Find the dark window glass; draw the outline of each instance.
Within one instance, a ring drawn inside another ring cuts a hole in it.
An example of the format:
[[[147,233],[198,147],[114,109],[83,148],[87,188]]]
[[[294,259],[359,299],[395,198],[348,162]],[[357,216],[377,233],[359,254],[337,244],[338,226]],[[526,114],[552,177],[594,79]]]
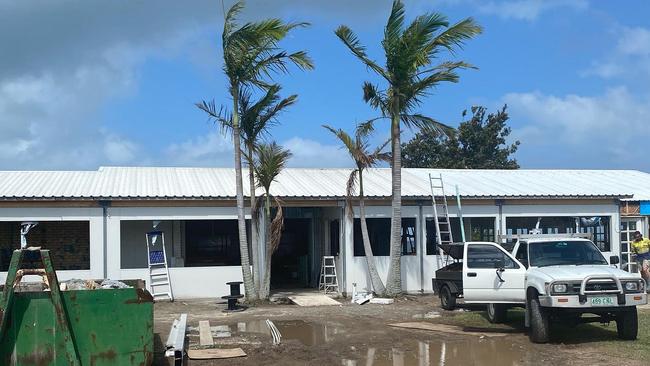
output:
[[[390,256],[390,218],[368,218],[366,221],[368,228],[368,233],[371,244],[373,255],[378,256]],[[417,247],[416,236],[416,218],[402,218],[402,255],[412,255],[416,254]],[[354,219],[354,256],[365,256],[362,238],[360,219]]]
[[[501,250],[495,246],[484,244],[472,244],[474,245],[469,245],[467,255],[467,264],[468,268],[475,268],[479,269],[492,268],[498,268],[502,263],[504,268],[510,269],[519,268],[517,264]]]
[[[338,256],[340,251],[340,225],[339,220],[332,220],[330,223],[330,255],[334,256]]]
[[[610,232],[610,226],[611,218],[606,216],[600,217],[580,217],[560,216],[558,217],[542,217],[539,227],[542,234],[563,234],[579,232],[592,234],[592,240],[601,251],[610,251],[611,247]],[[508,217],[506,220],[506,232],[509,235],[524,234],[530,234],[535,229],[538,219],[537,217]]]
[[[517,259],[523,264],[527,267],[528,267],[528,244],[526,243],[521,243],[517,251],[516,255],[516,259]]]
[[[49,249],[53,264],[55,270],[90,270],[90,258],[89,221],[57,221],[55,222],[41,222],[28,232],[27,239],[28,246],[40,247],[44,249]],[[13,251],[20,248],[20,232],[21,222],[0,222],[0,270],[7,272]],[[24,268],[40,267],[40,263],[32,265],[25,263]]]
[[[186,252],[185,267],[210,266],[234,266],[241,265],[238,236],[237,220],[189,220],[185,222],[185,240]]]
[[[482,241],[495,242],[495,232],[494,228],[495,224],[495,218],[491,217],[474,217],[470,218],[464,218],[465,231],[470,233],[466,240],[469,241]],[[426,218],[426,255],[437,255],[438,253],[436,249],[436,228],[434,218]],[[460,219],[456,217],[451,217],[451,226],[452,238],[454,242],[462,242],[462,238],[460,224]],[[444,233],[441,236],[443,241],[448,240]]]

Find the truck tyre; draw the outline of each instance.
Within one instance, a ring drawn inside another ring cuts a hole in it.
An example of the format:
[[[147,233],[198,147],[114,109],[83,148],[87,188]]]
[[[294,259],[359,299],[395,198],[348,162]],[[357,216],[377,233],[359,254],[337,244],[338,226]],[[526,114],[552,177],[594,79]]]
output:
[[[443,285],[440,290],[440,295],[441,307],[445,310],[454,310],[456,307],[456,296],[452,293],[448,285]]]
[[[530,326],[531,324],[529,335],[530,340],[534,343],[548,343],[550,335],[549,320],[549,312],[540,305],[537,295],[536,295],[529,299],[530,313]]]
[[[638,332],[638,318],[636,306],[631,309],[623,311],[618,314],[616,319],[617,331],[619,338],[625,340],[636,340]]]
[[[507,307],[503,304],[495,304],[491,303],[487,305],[487,316],[490,323],[505,323],[507,316]]]

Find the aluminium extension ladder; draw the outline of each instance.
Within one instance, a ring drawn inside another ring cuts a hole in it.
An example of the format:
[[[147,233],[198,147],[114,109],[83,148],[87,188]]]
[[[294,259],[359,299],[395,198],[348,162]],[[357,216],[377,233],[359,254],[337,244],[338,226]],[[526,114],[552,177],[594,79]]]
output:
[[[445,193],[443,181],[441,173],[437,177],[429,174],[433,212],[433,216],[436,230],[436,243],[438,247],[438,268],[441,268],[449,263],[449,256],[445,254],[440,245],[453,243],[453,238],[449,214],[447,198]],[[436,202],[436,196],[439,196],[441,202]]]
[[[171,301],[173,301],[173,296],[165,247],[164,234],[162,231],[154,231],[146,233],[147,250],[148,254],[149,280],[149,288],[154,300],[160,299],[162,297],[166,297]]]
[[[321,271],[319,285],[319,290],[326,293],[331,292],[338,292],[339,288],[337,276],[334,256],[324,256],[323,258]]]

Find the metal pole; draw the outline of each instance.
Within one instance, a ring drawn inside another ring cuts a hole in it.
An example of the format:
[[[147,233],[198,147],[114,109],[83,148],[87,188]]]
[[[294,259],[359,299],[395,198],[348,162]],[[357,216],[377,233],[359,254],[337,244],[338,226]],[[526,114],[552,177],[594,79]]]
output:
[[[455,185],[456,195],[457,204],[458,210],[458,215],[460,223],[461,234],[462,242],[465,243],[466,239],[464,225],[463,219],[461,202],[460,198],[459,189],[458,185]]]

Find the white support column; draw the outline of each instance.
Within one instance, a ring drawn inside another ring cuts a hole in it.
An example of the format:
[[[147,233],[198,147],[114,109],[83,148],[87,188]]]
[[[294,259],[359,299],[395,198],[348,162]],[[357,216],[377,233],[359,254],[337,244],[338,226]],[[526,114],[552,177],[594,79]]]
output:
[[[108,215],[106,221],[107,238],[106,242],[107,248],[106,268],[107,278],[117,280],[121,279],[121,229],[119,217],[114,217],[111,213],[113,209],[108,207]]]
[[[104,263],[105,265],[104,254],[104,229],[103,215],[100,208],[99,214],[93,213],[89,220],[89,250],[90,272],[91,278],[103,278],[105,274]]]
[[[416,221],[416,234],[417,252],[419,268],[419,278],[420,292],[424,294],[424,256],[426,253],[426,230],[425,228],[426,224],[423,213],[423,208],[421,204],[418,208],[418,215]]]
[[[344,258],[344,278],[345,282],[341,282],[345,287],[340,291],[344,291],[349,294],[351,294],[352,288],[352,284],[356,281],[353,275],[354,271],[354,232],[353,234],[354,222],[353,215],[349,212],[349,208],[346,204],[343,213],[342,222],[344,222],[343,228],[343,237],[340,246],[343,258]]]

